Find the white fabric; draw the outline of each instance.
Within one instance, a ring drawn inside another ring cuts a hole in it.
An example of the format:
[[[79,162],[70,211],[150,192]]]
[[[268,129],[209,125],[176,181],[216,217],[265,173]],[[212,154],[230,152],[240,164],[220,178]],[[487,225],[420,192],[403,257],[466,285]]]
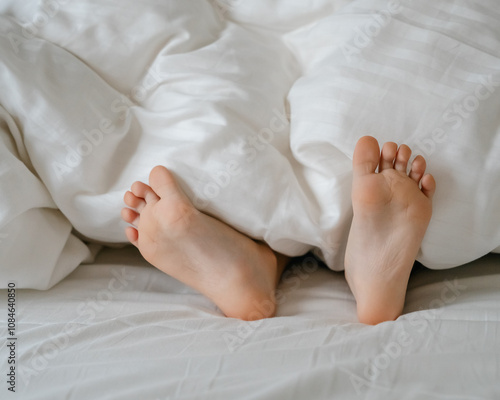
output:
[[[54,285],[77,267],[85,258],[90,256],[89,249],[71,233],[72,228],[70,223],[57,208],[46,188],[34,172],[21,139],[21,135],[12,118],[0,106],[0,199],[2,206],[0,210],[0,251],[2,255],[0,263],[0,287],[6,288],[9,282],[15,282],[21,286],[37,289],[46,289]]]
[[[351,155],[360,136],[371,133],[381,141],[405,142],[427,157],[428,167],[438,182],[433,217],[418,259],[430,268],[449,268],[477,258],[500,246],[500,119],[500,31],[498,2],[396,1],[262,1],[217,3],[208,1],[51,1],[1,1],[0,8],[0,103],[4,110],[1,149],[0,233],[16,240],[1,241],[2,285],[11,277],[6,269],[28,270],[35,259],[40,261],[38,276],[14,276],[22,287],[48,287],[78,265],[89,253],[71,231],[71,226],[88,239],[110,243],[124,243],[124,223],[119,220],[123,194],[134,180],[146,180],[151,167],[161,163],[172,170],[196,205],[255,238],[263,239],[278,251],[295,256],[315,248],[333,270],[341,270],[350,217]],[[72,259],[63,265],[56,264],[63,258]],[[16,140],[14,125],[22,132]]]
[[[94,264],[81,266],[58,285],[48,291],[20,290],[16,292],[17,343],[16,394],[11,396],[25,400],[88,399],[152,400],[177,399],[298,399],[375,399],[379,400],[464,399],[500,399],[500,290],[500,255],[491,255],[468,266],[442,271],[419,270],[411,277],[404,315],[394,322],[387,322],[374,327],[356,323],[354,299],[342,274],[320,267],[307,259],[292,267],[279,287],[281,301],[277,317],[253,323],[223,317],[210,301],[144,262],[136,250],[103,251]],[[8,370],[7,352],[1,352],[0,369],[4,374]],[[7,327],[7,314],[4,306],[0,311],[0,326]],[[6,304],[7,290],[0,290],[1,304]]]

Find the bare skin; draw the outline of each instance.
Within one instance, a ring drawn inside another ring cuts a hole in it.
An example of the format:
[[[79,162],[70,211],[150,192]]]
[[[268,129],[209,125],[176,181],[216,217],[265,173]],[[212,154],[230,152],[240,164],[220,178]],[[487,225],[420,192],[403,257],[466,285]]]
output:
[[[353,158],[353,178],[352,199],[354,215],[348,239],[345,261],[345,276],[356,299],[359,322],[373,324],[396,319],[402,312],[410,273],[432,215],[432,199],[436,186],[434,179],[431,174],[425,174],[426,164],[423,157],[417,156],[411,165],[409,175],[406,168],[412,152],[407,145],[398,146],[391,142],[385,143],[380,154],[378,142],[372,137],[363,137],[357,143]]]
[[[124,197],[127,208],[122,209],[122,218],[132,225],[126,229],[127,239],[136,246],[147,261],[162,271],[197,290],[213,301],[226,316],[247,320],[253,320],[275,316],[276,309],[275,291],[282,273],[289,260],[286,256],[273,252],[267,244],[255,241],[220,221],[197,210],[177,184],[172,174],[166,168],[159,166],[152,170],[148,185],[136,181]],[[362,323],[373,324],[397,318],[402,312],[409,275],[432,214],[431,199],[436,189],[432,175],[425,175],[426,162],[421,156],[415,157],[408,176],[406,172],[411,150],[403,144],[398,150],[396,143],[386,143],[380,153],[377,141],[371,137],[363,137],[356,146],[353,161],[354,174],[352,196],[354,215],[347,245],[345,264],[345,275],[357,302],[358,317]]]
[[[138,248],[145,259],[160,270],[202,293],[216,304],[226,316],[247,320],[255,320],[274,316],[276,311],[275,291],[281,275],[289,259],[272,251],[267,245],[253,240],[218,220],[197,210],[178,185],[170,171],[158,165],[150,173],[149,186],[141,182],[135,182],[123,198],[128,208],[122,209],[122,218],[133,226],[126,228],[127,239]]]

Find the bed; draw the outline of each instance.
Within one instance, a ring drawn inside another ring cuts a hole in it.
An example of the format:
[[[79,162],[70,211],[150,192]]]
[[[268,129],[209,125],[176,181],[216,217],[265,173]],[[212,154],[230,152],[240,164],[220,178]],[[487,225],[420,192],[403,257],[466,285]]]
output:
[[[500,162],[500,6],[492,1],[280,1],[78,1],[56,0],[19,2],[4,0],[0,4],[0,277],[3,309],[0,328],[5,344],[0,361],[6,382],[3,395],[28,399],[266,399],[270,398],[459,399],[500,399]],[[275,250],[295,257],[279,284],[277,317],[251,322],[227,318],[205,297],[147,264],[136,249],[127,245],[120,213],[124,193],[135,179],[145,181],[152,167],[159,164],[169,167],[197,208],[220,219],[253,238],[266,241]],[[353,298],[343,275],[343,257],[352,214],[350,198],[352,152],[357,139],[367,133],[383,141],[405,142],[424,157],[438,184],[433,215],[410,280],[404,313],[396,320],[369,327],[358,322]]]
[[[404,314],[397,321],[368,326],[357,322],[354,300],[342,273],[331,271],[309,255],[295,262],[285,276],[278,290],[282,293],[277,316],[271,319],[249,322],[225,318],[209,300],[144,262],[135,248],[103,250],[92,263],[83,265],[49,291],[21,290],[16,291],[18,323],[17,327],[18,365],[16,395],[23,399],[282,399],[357,399],[496,399],[500,394],[499,344],[500,312],[500,255],[489,255],[468,265],[441,271],[431,271],[419,266],[411,277]],[[2,369],[6,370],[6,354],[2,359]]]

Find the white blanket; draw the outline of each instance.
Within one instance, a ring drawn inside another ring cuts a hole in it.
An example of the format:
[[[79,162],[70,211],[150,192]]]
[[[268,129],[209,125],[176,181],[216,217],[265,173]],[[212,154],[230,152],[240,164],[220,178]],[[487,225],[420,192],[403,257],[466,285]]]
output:
[[[434,174],[438,184],[433,217],[418,258],[426,266],[437,269],[461,265],[500,246],[500,7],[496,0],[479,2],[459,1],[319,1],[300,4],[285,1],[217,2],[186,0],[103,2],[55,0],[47,1],[3,1],[0,5],[0,191],[1,286],[14,279],[20,287],[47,288],[61,279],[90,254],[81,237],[107,243],[125,242],[120,212],[123,194],[134,180],[146,180],[152,167],[160,163],[171,169],[196,205],[252,237],[265,240],[276,250],[294,256],[313,249],[335,270],[343,269],[343,253],[352,213],[350,199],[352,150],[358,138],[369,133],[382,142],[390,140],[409,145],[427,158],[429,171]]]

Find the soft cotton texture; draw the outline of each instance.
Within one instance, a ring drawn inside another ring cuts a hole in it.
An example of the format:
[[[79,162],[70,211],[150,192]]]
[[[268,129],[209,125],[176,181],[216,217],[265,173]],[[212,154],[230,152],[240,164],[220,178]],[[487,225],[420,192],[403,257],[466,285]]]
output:
[[[371,326],[357,323],[355,300],[342,274],[330,271],[308,258],[293,264],[278,288],[280,301],[277,317],[250,322],[225,317],[208,299],[146,263],[135,249],[104,249],[92,265],[83,265],[59,284],[48,291],[20,290],[16,292],[19,320],[17,324],[17,397],[24,400],[87,399],[153,400],[182,399],[254,400],[355,399],[386,400],[499,399],[500,323],[500,255],[490,255],[467,266],[440,271],[420,269],[411,277],[404,314],[398,320]],[[0,359],[0,369],[8,371],[7,351]],[[7,312],[0,314],[0,325],[7,326]],[[6,290],[0,290],[0,297],[7,298]]]
[[[500,246],[500,44],[499,5],[493,0],[481,3],[434,1],[387,2],[370,0],[342,2],[239,1],[228,2],[162,1],[70,2],[4,1],[0,6],[0,156],[0,216],[1,286],[14,279],[19,286],[43,289],[54,285],[92,253],[82,240],[124,244],[124,224],[120,219],[123,194],[136,179],[146,181],[151,168],[160,163],[171,169],[196,206],[255,238],[265,240],[273,249],[294,256],[313,250],[334,270],[343,270],[343,255],[352,213],[350,199],[352,153],[356,140],[370,133],[380,141],[404,142],[426,158],[438,185],[433,217],[417,260],[434,270],[456,266],[477,258]]]

